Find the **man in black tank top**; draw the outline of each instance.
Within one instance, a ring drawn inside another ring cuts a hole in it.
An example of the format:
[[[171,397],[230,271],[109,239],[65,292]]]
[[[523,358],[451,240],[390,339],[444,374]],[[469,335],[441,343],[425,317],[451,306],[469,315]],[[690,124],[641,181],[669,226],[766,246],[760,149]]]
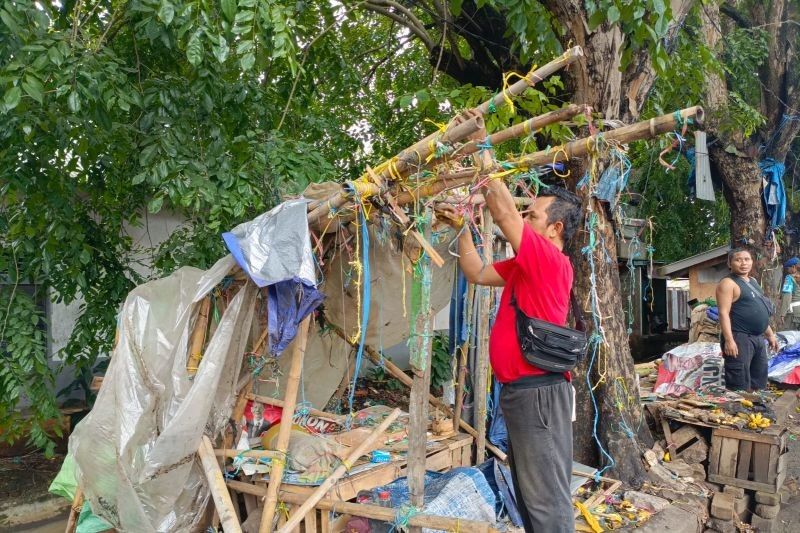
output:
[[[753,257],[748,249],[732,249],[728,255],[728,264],[732,274],[724,279],[717,285],[716,294],[722,334],[721,345],[723,350],[726,388],[733,390],[744,390],[751,391],[767,388],[767,354],[763,336],[765,336],[772,350],[778,351],[777,339],[769,325],[769,317],[775,311],[770,301],[766,298],[757,282],[749,276],[753,263]]]

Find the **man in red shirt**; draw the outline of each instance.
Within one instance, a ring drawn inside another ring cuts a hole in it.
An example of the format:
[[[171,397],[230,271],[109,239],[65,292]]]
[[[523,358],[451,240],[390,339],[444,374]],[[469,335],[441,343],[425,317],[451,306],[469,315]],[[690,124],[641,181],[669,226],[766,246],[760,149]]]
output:
[[[550,373],[528,363],[522,354],[516,331],[516,315],[510,299],[513,293],[520,308],[529,316],[563,326],[567,319],[574,270],[562,249],[578,228],[581,213],[579,198],[562,188],[548,187],[543,189],[533,204],[522,213],[518,212],[511,193],[501,180],[490,180],[484,190],[487,205],[496,223],[517,254],[512,259],[485,265],[475,247],[470,231],[462,230],[459,237],[459,263],[468,281],[480,285],[504,287],[497,316],[490,334],[489,347],[491,365],[502,386],[500,401],[508,430],[509,452],[517,502],[527,532],[574,532],[573,507],[570,488],[572,465],[572,419],[574,396],[569,373]],[[438,213],[446,221],[457,226],[454,212],[446,208]]]

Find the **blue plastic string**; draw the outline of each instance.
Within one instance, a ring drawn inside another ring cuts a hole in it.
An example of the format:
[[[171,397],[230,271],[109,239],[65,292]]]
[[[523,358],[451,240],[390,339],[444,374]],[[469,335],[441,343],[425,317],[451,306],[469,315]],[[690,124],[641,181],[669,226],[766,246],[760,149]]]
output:
[[[349,407],[352,413],[355,395],[356,384],[362,362],[365,343],[370,312],[371,292],[370,279],[371,279],[369,258],[370,248],[369,244],[370,238],[365,214],[363,209],[359,209],[359,214],[361,221],[362,255],[363,264],[362,275],[363,294],[362,303],[361,331],[355,364],[355,368],[349,394]]]

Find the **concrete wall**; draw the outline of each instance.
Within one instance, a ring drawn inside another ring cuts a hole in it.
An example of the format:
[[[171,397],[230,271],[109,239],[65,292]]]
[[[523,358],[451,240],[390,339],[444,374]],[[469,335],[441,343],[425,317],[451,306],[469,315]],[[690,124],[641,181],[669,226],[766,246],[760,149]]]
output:
[[[152,271],[152,263],[153,251],[168,238],[170,234],[183,224],[184,220],[181,216],[171,212],[163,211],[155,215],[149,214],[143,216],[138,226],[126,225],[124,231],[132,238],[135,248],[138,252],[134,257],[133,269],[142,276],[148,277]],[[58,354],[67,344],[83,304],[82,298],[78,298],[69,304],[52,302],[52,297],[47,312],[48,316],[50,339],[48,346],[48,352],[51,367],[55,370],[61,363],[61,358]],[[75,379],[74,374],[69,369],[58,374],[56,381],[56,391],[60,390],[71,383]]]

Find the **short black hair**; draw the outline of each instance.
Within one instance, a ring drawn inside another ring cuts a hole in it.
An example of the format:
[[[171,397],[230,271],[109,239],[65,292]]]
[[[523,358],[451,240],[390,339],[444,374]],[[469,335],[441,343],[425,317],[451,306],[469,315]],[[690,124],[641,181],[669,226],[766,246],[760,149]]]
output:
[[[749,249],[744,247],[735,247],[737,248],[732,248],[728,251],[727,260],[727,264],[730,265],[731,261],[737,253],[748,253],[751,259],[754,260],[753,252]]]
[[[547,224],[553,224],[559,221],[563,223],[562,239],[565,244],[570,240],[577,230],[580,224],[581,214],[581,200],[577,195],[561,187],[550,185],[541,189],[538,194],[539,197],[552,197],[554,200],[547,209]]]

